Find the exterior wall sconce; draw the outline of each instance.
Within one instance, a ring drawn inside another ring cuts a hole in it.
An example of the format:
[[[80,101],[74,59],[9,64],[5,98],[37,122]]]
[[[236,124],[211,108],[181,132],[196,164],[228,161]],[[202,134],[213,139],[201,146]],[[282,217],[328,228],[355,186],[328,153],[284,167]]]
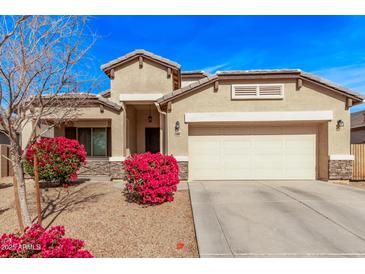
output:
[[[339,129],[343,128],[344,127],[344,123],[343,120],[339,119],[341,120],[337,120],[336,128]]]
[[[175,126],[175,134],[180,134],[180,122],[178,121],[176,121]]]

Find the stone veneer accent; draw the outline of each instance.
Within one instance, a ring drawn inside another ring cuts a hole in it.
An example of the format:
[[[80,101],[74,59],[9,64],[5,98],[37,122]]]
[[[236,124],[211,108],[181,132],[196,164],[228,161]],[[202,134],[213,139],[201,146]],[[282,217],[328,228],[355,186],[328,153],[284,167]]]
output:
[[[87,159],[87,163],[86,165],[81,167],[79,171],[79,176],[109,176],[110,174],[109,160],[105,159],[96,160],[92,159]]]
[[[332,180],[347,180],[351,179],[352,175],[353,161],[351,160],[329,160],[329,169],[328,167],[329,173],[329,179]]]
[[[94,159],[88,159],[87,161],[87,165],[82,167],[78,173],[79,177],[86,176],[109,176],[113,179],[122,179],[124,174],[124,172],[121,161],[115,161],[111,162],[107,159],[102,159],[98,160]]]
[[[87,165],[81,168],[79,172],[79,177],[86,176],[109,176],[113,179],[124,179],[124,171],[122,161],[110,161],[107,159],[96,160],[92,159],[93,160],[87,160]],[[179,169],[179,178],[184,181],[188,180],[188,161],[178,161]]]
[[[188,161],[178,161],[179,169],[179,176],[180,180],[184,180],[184,181],[188,180]]]
[[[113,162],[109,162],[110,168],[110,174],[112,179],[122,179],[124,178],[124,174],[123,163],[120,161],[111,161]]]

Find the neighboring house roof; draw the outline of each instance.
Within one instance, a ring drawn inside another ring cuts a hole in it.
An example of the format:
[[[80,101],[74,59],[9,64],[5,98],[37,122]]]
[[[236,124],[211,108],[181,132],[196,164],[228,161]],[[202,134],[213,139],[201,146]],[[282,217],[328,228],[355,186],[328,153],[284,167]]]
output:
[[[9,137],[5,134],[3,130],[0,130],[0,145],[10,145],[10,141]]]
[[[10,145],[10,140],[7,134],[6,134],[4,129],[2,125],[0,125],[0,145]]]
[[[161,64],[171,68],[179,70],[181,66],[181,65],[175,62],[163,57],[152,53],[143,49],[137,49],[125,55],[111,61],[103,65],[101,65],[101,69],[108,75],[109,71],[113,68],[118,66],[131,60],[139,57],[140,56],[145,57],[145,58]]]
[[[280,79],[291,78],[298,79],[298,78],[309,81],[313,83],[324,87],[353,99],[358,103],[363,102],[364,96],[359,93],[334,83],[322,78],[306,72],[304,72],[298,69],[276,69],[274,70],[242,70],[220,71],[216,72],[216,75],[209,76],[180,89],[174,91],[165,95],[159,99],[157,101],[161,104],[165,103],[189,92],[193,91],[199,88],[216,80],[244,79],[258,79],[256,78],[273,79],[277,78]]]
[[[353,129],[365,127],[365,109],[364,111],[354,112],[356,113],[351,113],[351,129]]]
[[[184,87],[169,93],[165,95],[157,100],[158,103],[162,104],[176,98],[189,92],[191,92],[197,89],[205,86],[217,80],[219,76],[215,75],[211,75],[204,78],[202,79],[194,82]]]
[[[250,75],[254,74],[258,75],[273,74],[300,74],[302,70],[298,69],[265,69],[263,70],[237,70],[217,71],[216,74],[219,75]]]
[[[206,77],[210,75],[210,74],[204,71],[196,70],[194,71],[182,71],[181,74],[181,78],[184,79],[201,79]]]

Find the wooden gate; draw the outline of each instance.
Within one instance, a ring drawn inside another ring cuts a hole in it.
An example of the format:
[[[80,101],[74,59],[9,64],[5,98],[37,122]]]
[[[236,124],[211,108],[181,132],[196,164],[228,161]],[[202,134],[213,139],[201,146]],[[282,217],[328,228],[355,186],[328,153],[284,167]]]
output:
[[[351,154],[354,155],[353,168],[352,176],[352,180],[365,180],[365,144],[351,144]]]

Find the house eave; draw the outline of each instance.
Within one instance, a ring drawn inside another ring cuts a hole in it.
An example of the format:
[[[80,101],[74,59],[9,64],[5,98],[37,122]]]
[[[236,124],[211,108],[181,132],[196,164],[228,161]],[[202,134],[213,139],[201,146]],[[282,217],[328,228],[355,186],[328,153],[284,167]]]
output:
[[[180,70],[181,66],[181,65],[177,63],[158,55],[152,53],[145,50],[136,50],[132,52],[120,57],[113,60],[105,64],[101,65],[101,67],[100,67],[105,74],[109,77],[110,77],[110,71],[115,68],[120,66],[121,65],[137,58],[142,57],[150,61],[161,65],[165,67],[170,68],[174,70]]]
[[[138,93],[122,93],[124,94],[120,94],[120,101],[127,102],[134,102],[147,101],[151,101],[153,102],[162,97],[164,95],[161,93],[150,93],[146,94]]]
[[[185,123],[190,123],[231,122],[275,122],[298,121],[329,121],[333,120],[333,111],[279,111],[277,112],[213,112],[191,113],[185,113]]]

